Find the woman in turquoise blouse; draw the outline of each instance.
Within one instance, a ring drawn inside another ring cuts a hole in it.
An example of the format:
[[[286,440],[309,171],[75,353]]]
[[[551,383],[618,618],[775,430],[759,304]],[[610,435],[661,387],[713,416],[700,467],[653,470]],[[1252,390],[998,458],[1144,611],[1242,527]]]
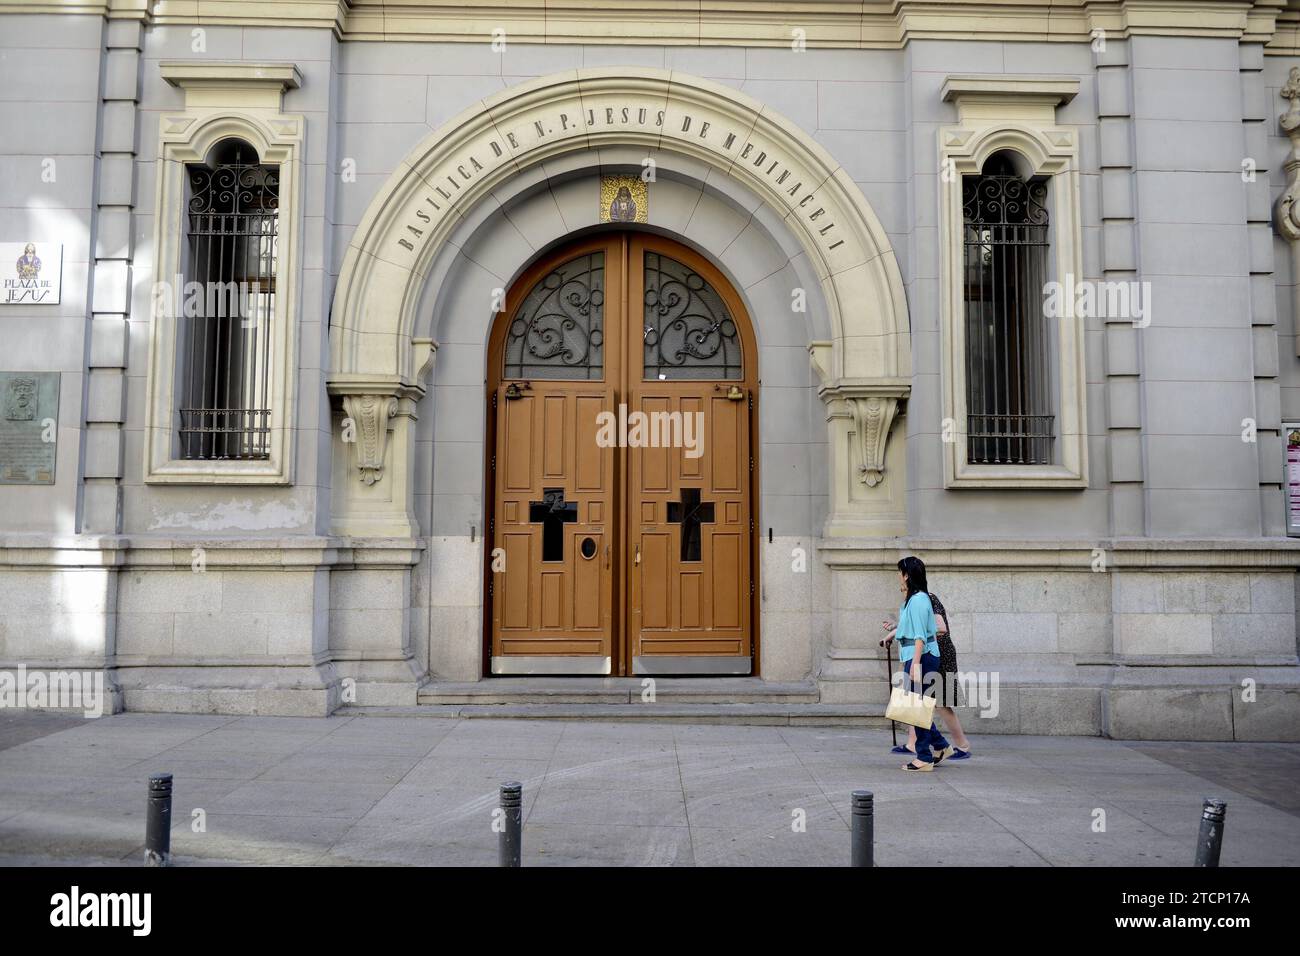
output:
[[[914,692],[934,693],[935,684],[941,679],[936,623],[928,590],[925,566],[919,558],[909,556],[899,561],[900,591],[904,596],[892,637],[898,642],[900,659],[905,676],[905,687]],[[931,771],[943,756],[936,757],[932,752],[947,753],[948,743],[933,723],[928,729],[918,728],[916,732],[916,758],[902,767],[906,771]]]

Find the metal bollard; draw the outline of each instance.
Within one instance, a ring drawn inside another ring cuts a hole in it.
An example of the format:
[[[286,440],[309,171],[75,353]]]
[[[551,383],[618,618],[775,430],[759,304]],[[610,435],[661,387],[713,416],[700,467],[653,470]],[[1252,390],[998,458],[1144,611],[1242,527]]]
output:
[[[150,774],[148,785],[148,799],[145,844],[145,865],[151,867],[164,867],[169,864],[170,854],[170,830],[172,815],[173,776],[169,773]]]
[[[505,782],[500,787],[500,807],[503,817],[503,826],[499,836],[499,867],[521,867],[522,836],[522,784],[518,782]]]
[[[852,794],[851,829],[851,867],[874,867],[874,797],[872,791],[856,790]]]
[[[1204,798],[1194,866],[1198,868],[1205,867],[1217,868],[1219,864],[1226,811],[1226,805],[1224,801],[1212,798]]]

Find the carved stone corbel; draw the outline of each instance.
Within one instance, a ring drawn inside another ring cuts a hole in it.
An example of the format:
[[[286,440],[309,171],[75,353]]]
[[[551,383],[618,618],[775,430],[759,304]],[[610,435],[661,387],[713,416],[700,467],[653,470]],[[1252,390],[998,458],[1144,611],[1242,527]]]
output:
[[[1277,201],[1275,209],[1275,223],[1279,234],[1289,241],[1293,268],[1300,268],[1300,182],[1300,68],[1293,67],[1279,95],[1289,102],[1288,111],[1279,117],[1279,125],[1289,138],[1290,148],[1284,166],[1288,185]],[[1294,316],[1300,323],[1300,295],[1292,295],[1292,307]],[[1300,355],[1300,337],[1295,345]]]
[[[818,340],[809,345],[811,365],[820,382],[817,393],[824,404],[829,443],[829,509],[823,533],[828,536],[896,535],[906,532],[906,517],[902,482],[886,475],[888,444],[897,418],[904,414],[911,381],[901,377],[836,377],[833,370],[842,364],[836,360],[836,344]]]
[[[1288,80],[1280,92],[1280,96],[1289,101],[1288,111],[1279,117],[1280,128],[1289,136],[1291,148],[1284,166],[1287,176],[1287,188],[1279,198],[1276,209],[1276,223],[1279,233],[1293,243],[1300,239],[1300,210],[1297,206],[1297,201],[1300,197],[1300,68],[1294,66],[1290,71]]]
[[[384,467],[384,458],[388,429],[388,420],[397,414],[399,404],[397,398],[390,395],[359,394],[342,396],[345,415],[352,421],[354,431],[353,452],[360,479],[366,485],[373,485],[381,479]]]
[[[856,471],[860,482],[873,488],[880,484],[884,476],[888,441],[896,415],[909,392],[908,384],[901,380],[839,380],[821,386],[818,393],[826,405],[828,422],[838,418],[847,418],[852,422],[853,446],[857,454]]]
[[[895,397],[872,396],[847,399],[853,418],[859,457],[859,480],[869,487],[876,487],[884,476],[886,447],[899,399]]]

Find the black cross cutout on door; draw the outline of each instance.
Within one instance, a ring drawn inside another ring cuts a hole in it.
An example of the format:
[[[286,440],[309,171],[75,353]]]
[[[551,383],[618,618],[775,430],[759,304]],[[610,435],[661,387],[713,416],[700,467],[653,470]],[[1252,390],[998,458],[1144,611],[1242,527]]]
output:
[[[530,523],[543,523],[542,561],[564,561],[564,536],[563,525],[577,521],[577,503],[565,502],[564,489],[546,488],[543,494],[543,500],[530,502],[529,517]]]
[[[668,521],[681,523],[681,562],[701,562],[701,522],[714,523],[714,502],[700,502],[700,488],[682,488],[681,493],[681,502],[668,502],[667,509]]]

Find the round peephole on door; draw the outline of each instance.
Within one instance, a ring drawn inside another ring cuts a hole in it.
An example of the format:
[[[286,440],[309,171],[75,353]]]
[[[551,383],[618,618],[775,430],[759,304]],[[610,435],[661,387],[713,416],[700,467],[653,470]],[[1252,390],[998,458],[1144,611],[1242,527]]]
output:
[[[580,552],[584,559],[590,559],[595,556],[597,549],[597,545],[593,537],[585,537],[581,543]]]

